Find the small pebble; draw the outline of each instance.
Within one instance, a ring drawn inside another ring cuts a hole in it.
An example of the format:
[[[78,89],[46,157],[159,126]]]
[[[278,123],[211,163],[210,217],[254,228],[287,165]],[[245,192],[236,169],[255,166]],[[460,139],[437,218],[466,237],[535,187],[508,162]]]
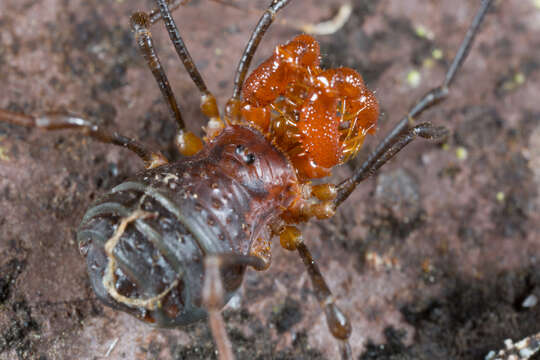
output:
[[[537,295],[531,294],[522,302],[522,307],[525,308],[531,308],[537,305],[538,301]]]

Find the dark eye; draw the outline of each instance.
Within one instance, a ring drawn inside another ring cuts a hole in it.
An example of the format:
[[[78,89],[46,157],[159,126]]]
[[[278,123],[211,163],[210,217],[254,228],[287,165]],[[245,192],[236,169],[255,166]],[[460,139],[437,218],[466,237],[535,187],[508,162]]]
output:
[[[255,155],[253,153],[249,153],[248,155],[247,153],[245,160],[246,164],[251,164],[255,162]]]
[[[254,154],[252,153],[247,153],[247,149],[242,145],[237,145],[236,150],[235,150],[237,154],[241,156],[244,162],[249,165],[250,164],[254,163],[254,162],[256,158]]]

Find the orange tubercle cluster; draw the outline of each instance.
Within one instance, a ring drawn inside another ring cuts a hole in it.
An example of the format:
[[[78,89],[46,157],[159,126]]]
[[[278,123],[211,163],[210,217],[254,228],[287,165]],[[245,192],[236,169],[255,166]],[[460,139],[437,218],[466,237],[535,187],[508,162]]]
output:
[[[242,92],[241,114],[244,120],[256,125],[276,146],[286,153],[296,170],[299,179],[306,181],[310,179],[328,176],[333,167],[346,161],[358,152],[366,135],[374,132],[379,112],[378,103],[373,94],[365,85],[361,76],[351,68],[341,68],[324,70],[320,68],[320,50],[318,42],[310,35],[299,35],[287,44],[276,47],[273,55],[252,72],[246,80]]]

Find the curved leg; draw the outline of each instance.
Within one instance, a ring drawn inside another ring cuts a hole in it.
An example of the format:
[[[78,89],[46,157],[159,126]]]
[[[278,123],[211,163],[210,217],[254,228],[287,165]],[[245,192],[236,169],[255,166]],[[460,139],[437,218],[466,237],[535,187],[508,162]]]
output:
[[[407,130],[406,132],[397,134],[394,138],[392,143],[391,141],[386,149],[378,157],[374,158],[372,162],[363,164],[359,169],[360,176],[356,177],[358,184],[373,174],[389,160],[395,156],[398,152],[411,142],[418,137],[421,137],[430,140],[441,140],[449,135],[449,130],[443,126],[434,127],[430,122],[426,122],[413,127]],[[335,203],[337,207],[344,199]]]
[[[233,94],[226,107],[226,117],[234,120],[241,115],[239,107],[240,101],[240,97],[243,84],[253,57],[259,44],[267,30],[274,20],[277,13],[288,4],[291,0],[273,0],[259,20],[245,48],[238,65],[235,76]]]
[[[336,208],[353,192],[356,186],[386,162],[390,157],[394,155],[418,135],[422,137],[422,133],[412,134],[419,131],[415,130],[415,120],[426,110],[446,99],[449,93],[451,85],[458,71],[469,53],[475,37],[487,11],[493,0],[483,0],[481,5],[473,21],[450,66],[447,71],[444,82],[438,87],[431,90],[419,100],[382,141],[368,158],[354,173],[350,178],[340,183],[337,189],[338,193],[333,203]],[[434,132],[429,138],[438,138],[436,133],[441,133],[441,130],[428,130]],[[403,143],[403,137],[411,139]],[[425,127],[427,123],[419,125]]]
[[[223,281],[220,272],[221,267],[232,264],[239,265],[251,266],[257,270],[263,269],[267,266],[263,260],[254,256],[246,256],[234,254],[213,254],[206,257],[204,261],[205,267],[205,277],[203,285],[202,294],[203,303],[208,312],[210,328],[216,345],[218,349],[220,360],[234,360],[234,356],[232,351],[232,347],[226,332],[221,310],[225,304],[223,300],[225,296]]]
[[[111,133],[88,121],[79,117],[67,114],[53,113],[35,117],[34,116],[17,113],[2,109],[0,109],[0,122],[5,122],[21,126],[38,128],[45,130],[59,130],[72,129],[77,130],[94,139],[104,143],[120,146],[129,149],[140,157],[143,161],[146,168],[153,168],[168,163],[167,159],[159,152],[154,152],[149,150],[142,144],[137,141],[121,135],[115,132]]]

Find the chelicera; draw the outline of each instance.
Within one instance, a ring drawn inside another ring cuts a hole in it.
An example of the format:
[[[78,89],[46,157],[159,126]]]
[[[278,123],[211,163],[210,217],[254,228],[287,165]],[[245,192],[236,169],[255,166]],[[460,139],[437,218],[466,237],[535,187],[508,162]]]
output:
[[[77,231],[77,238],[81,252],[86,258],[90,279],[96,295],[105,303],[157,326],[172,327],[188,324],[207,316],[221,359],[234,359],[221,314],[221,309],[240,286],[247,266],[262,271],[271,265],[270,240],[279,236],[281,247],[298,253],[304,264],[327,320],[328,328],[339,344],[342,359],[352,359],[349,342],[352,326],[337,304],[306,244],[297,225],[314,218],[325,219],[331,217],[359,184],[418,136],[429,139],[440,139],[447,135],[446,128],[416,122],[422,112],[448,97],[450,86],[467,55],[491,1],[484,0],[441,85],[427,93],[390,132],[351,177],[338,184],[322,183],[313,184],[313,180],[328,177],[335,166],[344,163],[357,153],[367,135],[374,132],[379,113],[377,100],[356,71],[348,68],[321,69],[319,45],[313,37],[303,34],[276,48],[273,54],[248,76],[248,69],[259,42],[277,14],[291,0],[274,0],[260,19],[248,42],[237,68],[232,97],[221,112],[189,54],[171,14],[171,8],[178,6],[182,1],[155,0],[160,11],[132,14],[131,23],[139,50],[146,61],[178,126],[175,142],[180,153],[186,157],[171,163],[159,152],[150,150],[137,141],[108,131],[81,118],[65,114],[33,116],[0,109],[0,121],[48,130],[76,129],[99,141],[126,147],[143,159],[145,170],[115,187],[89,207]],[[154,47],[149,28],[158,21],[163,22],[182,62],[201,94],[201,110],[209,119],[203,140],[187,130],[179,107]]]

